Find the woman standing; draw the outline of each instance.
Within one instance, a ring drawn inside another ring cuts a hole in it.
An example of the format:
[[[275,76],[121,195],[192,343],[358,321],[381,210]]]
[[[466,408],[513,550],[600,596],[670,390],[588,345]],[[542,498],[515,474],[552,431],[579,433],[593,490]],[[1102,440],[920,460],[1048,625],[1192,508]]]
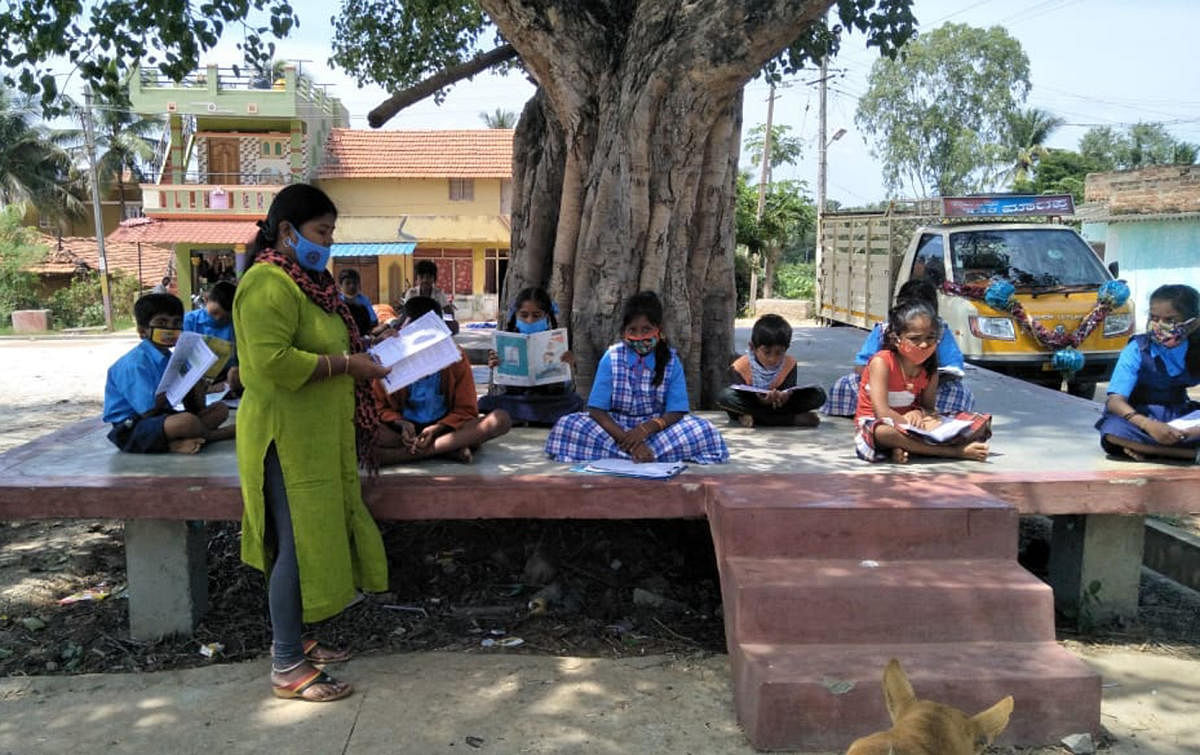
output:
[[[365,354],[354,321],[326,267],[338,211],[323,191],[298,183],[277,193],[255,241],[255,260],[238,287],[234,303],[234,321],[244,394],[238,410],[238,464],[244,502],[242,560],[268,575],[270,616],[273,636],[271,685],[276,696],[320,703],[349,696],[353,688],[318,669],[316,665],[347,660],[349,654],[301,639],[301,623],[323,620],[340,612],[356,598],[356,588],[378,592],[387,589],[387,564],[381,536],[362,499],[356,451],[369,454],[378,422],[367,381],[388,373]]]

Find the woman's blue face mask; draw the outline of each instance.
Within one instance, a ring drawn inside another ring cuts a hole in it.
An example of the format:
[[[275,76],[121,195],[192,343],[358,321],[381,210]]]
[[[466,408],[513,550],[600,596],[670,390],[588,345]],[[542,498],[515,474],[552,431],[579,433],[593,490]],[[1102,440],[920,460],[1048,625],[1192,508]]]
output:
[[[549,325],[548,318],[544,317],[529,322],[518,319],[514,322],[518,332],[527,335],[543,332],[549,330]]]
[[[315,272],[319,272],[326,269],[332,249],[312,242],[293,229],[292,236],[289,241],[294,251],[298,264],[304,269]]]

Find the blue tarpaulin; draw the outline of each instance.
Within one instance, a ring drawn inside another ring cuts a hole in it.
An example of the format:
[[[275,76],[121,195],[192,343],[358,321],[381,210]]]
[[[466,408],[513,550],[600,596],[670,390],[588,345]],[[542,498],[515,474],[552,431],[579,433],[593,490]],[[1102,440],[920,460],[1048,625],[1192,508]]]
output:
[[[331,248],[333,257],[378,256],[399,255],[412,255],[417,242],[362,242],[360,243],[334,243]]]

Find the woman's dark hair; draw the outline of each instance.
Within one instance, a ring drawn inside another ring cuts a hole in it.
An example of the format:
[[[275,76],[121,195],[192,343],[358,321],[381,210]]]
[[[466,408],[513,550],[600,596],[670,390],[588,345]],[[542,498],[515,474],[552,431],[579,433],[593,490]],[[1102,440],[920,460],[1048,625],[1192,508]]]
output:
[[[250,246],[247,267],[252,264],[255,256],[266,248],[276,249],[279,242],[279,225],[284,219],[297,229],[310,220],[326,215],[337,216],[337,208],[329,197],[321,190],[308,184],[292,184],[281,190],[275,197],[271,204],[266,218],[257,222],[259,230],[257,236]]]
[[[533,300],[541,310],[546,313],[551,329],[558,329],[558,324],[552,301],[548,293],[542,287],[528,287],[519,291],[513,300],[504,329],[511,332],[516,330],[516,321],[517,311],[524,302]]]
[[[664,316],[663,304],[657,294],[651,291],[642,291],[630,297],[626,302],[623,308],[621,329],[622,333],[637,316],[645,316],[649,322],[660,330],[658,341],[654,352],[655,358],[655,374],[651,385],[656,386],[661,385],[670,356],[670,349],[665,336],[662,332]]]
[[[149,293],[138,298],[134,305],[134,314],[136,325],[143,328],[148,327],[151,319],[156,316],[162,314],[174,317],[182,317],[184,313],[182,302],[174,295],[167,293]]]
[[[219,281],[211,286],[206,296],[207,300],[213,301],[224,310],[227,314],[231,314],[233,310],[233,303],[236,290],[236,285],[229,281]]]
[[[414,271],[415,277],[419,277],[427,275],[436,278],[438,273],[437,264],[432,260],[425,259],[417,261]]]
[[[1193,287],[1182,284],[1167,284],[1159,287],[1151,293],[1149,301],[1166,301],[1174,308],[1185,321],[1200,316],[1200,293]],[[1186,364],[1187,372],[1191,375],[1200,375],[1200,328],[1195,328],[1188,337],[1188,348],[1186,358]]]
[[[922,316],[928,318],[934,327],[938,327],[938,318],[935,310],[928,302],[920,299],[906,299],[900,301],[889,310],[888,321],[888,329],[885,336],[887,348],[898,355],[898,344],[909,323],[915,318]],[[936,373],[938,365],[935,351],[922,365],[927,375],[931,377]]]

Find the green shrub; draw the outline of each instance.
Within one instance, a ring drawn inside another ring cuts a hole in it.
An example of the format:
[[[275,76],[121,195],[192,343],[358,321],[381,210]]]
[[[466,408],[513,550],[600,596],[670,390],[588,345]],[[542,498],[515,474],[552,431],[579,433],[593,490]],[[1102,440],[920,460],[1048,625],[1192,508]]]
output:
[[[808,300],[813,302],[815,295],[815,266],[811,263],[791,263],[777,266],[775,270],[774,293],[778,298]]]
[[[47,250],[39,244],[36,231],[21,225],[22,205],[11,205],[0,209],[0,325],[10,325],[12,310],[39,308],[37,293],[37,277],[25,269],[43,260]]]
[[[89,272],[75,276],[68,287],[55,292],[51,299],[50,306],[57,326],[61,328],[86,327],[104,325],[104,311],[99,272]],[[132,318],[133,305],[140,289],[139,283],[133,278],[119,273],[110,276],[110,289],[114,320]]]

